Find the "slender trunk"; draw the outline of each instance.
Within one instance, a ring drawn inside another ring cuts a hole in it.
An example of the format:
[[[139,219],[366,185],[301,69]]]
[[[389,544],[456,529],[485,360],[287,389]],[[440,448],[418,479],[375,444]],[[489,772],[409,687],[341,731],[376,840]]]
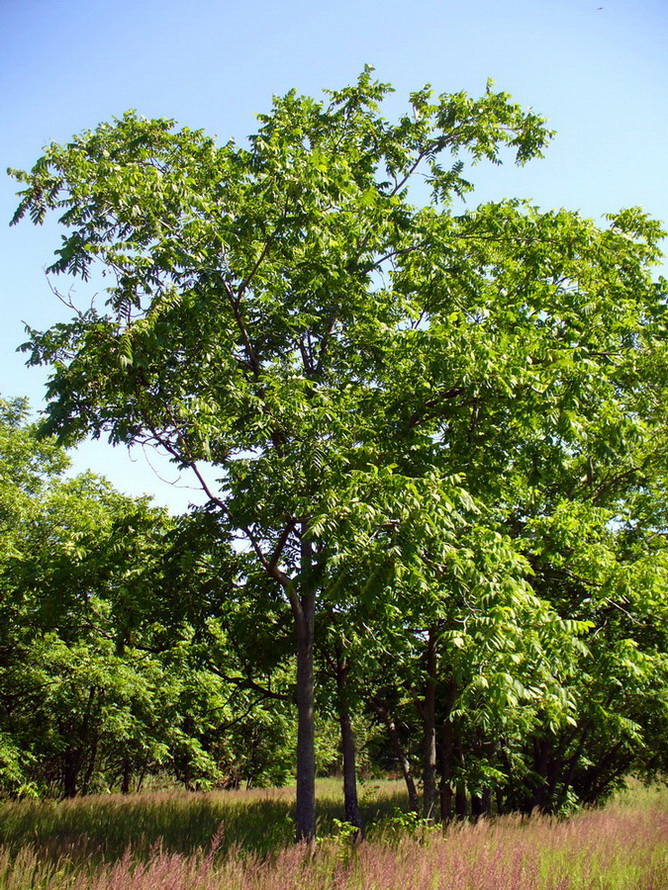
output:
[[[548,740],[535,737],[533,741],[533,756],[534,774],[536,778],[532,796],[530,810],[537,809],[542,812],[545,810],[545,795],[548,778],[548,772],[550,756],[550,744]]]
[[[411,771],[410,763],[405,753],[394,721],[392,720],[386,707],[375,699],[371,699],[369,702],[374,711],[380,716],[386,727],[391,743],[400,766],[407,790],[409,802],[409,807],[411,811],[417,813],[419,809],[417,792],[414,780]]]
[[[298,841],[309,841],[315,838],[315,762],[314,739],[314,678],[313,655],[313,603],[311,598],[301,597],[304,616],[304,626],[298,634],[297,647],[297,687],[296,692],[298,717],[297,765],[296,810],[296,836]]]
[[[471,793],[471,814],[474,821],[477,821],[483,813],[483,799],[481,793],[475,792],[477,793]]]
[[[459,820],[465,820],[468,815],[468,799],[466,786],[464,781],[461,777],[456,783],[455,798],[455,811],[456,815]],[[459,766],[460,774],[463,775],[465,765],[461,741],[461,736],[458,735],[454,744],[454,756]]]
[[[336,651],[336,666],[337,702],[341,735],[343,762],[343,776],[345,812],[347,821],[358,829],[357,837],[361,836],[362,830],[362,822],[358,802],[356,780],[356,748],[354,734],[352,727],[348,697],[347,677],[349,665],[343,653],[342,646],[338,643]]]
[[[436,799],[436,718],[435,714],[436,702],[437,641],[437,625],[432,625],[429,630],[427,649],[425,695],[422,710],[424,729],[423,752],[423,813],[426,818],[433,818]]]
[[[568,761],[568,767],[565,774],[557,803],[557,808],[564,805],[578,765],[582,756],[590,731],[590,723],[587,719],[583,724],[581,736],[576,746],[575,751]]]
[[[445,823],[451,820],[453,815],[453,789],[452,785],[454,744],[455,738],[455,728],[449,718],[456,700],[458,688],[456,682],[452,678],[446,683],[443,697],[444,715],[438,748],[440,767],[439,796],[441,822]]]
[[[502,815],[522,808],[517,803],[519,794],[523,794],[523,782],[516,774],[510,759],[507,747],[504,740],[497,745],[496,756],[500,770],[506,775],[506,780],[502,786],[497,788],[495,795],[496,809],[497,815]]]
[[[441,820],[444,824],[452,819],[453,809],[452,770],[453,736],[453,726],[448,720],[442,725],[441,742],[439,746],[440,760],[440,780],[439,784],[440,814]]]
[[[297,680],[296,697],[298,716],[296,806],[296,841],[309,842],[315,838],[316,830],[315,797],[314,677],[314,664],[313,660],[315,593],[311,576],[312,552],[310,543],[302,540],[301,567],[302,583],[298,600],[293,599],[293,609],[295,613],[297,637]]]
[[[192,780],[192,755],[189,749],[184,747],[178,754],[175,760],[175,771],[177,779],[183,784],[185,790],[190,791],[195,790]],[[188,736],[192,736],[195,731],[195,721],[192,715],[187,714],[182,721],[181,727],[184,733]]]
[[[463,782],[458,782],[456,787],[455,800],[455,807],[457,818],[460,820],[465,820],[468,815],[468,803],[466,787]]]
[[[141,790],[146,773],[148,766],[148,757],[143,761],[141,770],[138,778],[136,790],[138,794]]]
[[[88,738],[91,718],[97,687],[91,685],[89,692],[86,706],[81,724],[76,732],[79,740],[79,745],[76,749],[69,744],[65,752],[63,768],[63,789],[66,797],[75,797],[78,792],[78,785],[84,754],[83,750]]]
[[[97,755],[98,745],[98,733],[96,732],[92,742],[88,765],[85,772],[81,790],[82,795],[87,795],[89,790],[90,785],[94,773]]]
[[[63,773],[63,789],[65,797],[72,798],[76,796],[77,792],[77,785],[81,762],[81,754],[79,749],[73,749],[68,747],[64,754]]]
[[[489,788],[485,788],[482,793],[482,815],[486,816],[490,816],[492,813],[492,790]]]
[[[453,810],[453,793],[450,781],[441,777],[439,784],[439,801],[440,819],[443,824],[447,823],[452,820]]]
[[[127,756],[123,758],[122,771],[122,778],[121,793],[125,795],[129,794],[130,787],[131,767],[131,759]]]

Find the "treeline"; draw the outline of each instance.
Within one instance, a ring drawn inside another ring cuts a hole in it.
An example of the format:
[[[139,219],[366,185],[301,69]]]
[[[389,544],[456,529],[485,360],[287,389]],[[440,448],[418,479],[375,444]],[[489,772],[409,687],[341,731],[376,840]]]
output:
[[[413,810],[444,819],[512,810],[557,812],[605,798],[631,771],[648,779],[663,774],[668,753],[667,615],[663,560],[649,553],[633,527],[611,528],[599,510],[581,510],[533,524],[523,540],[524,562],[498,536],[474,530],[451,570],[461,583],[440,597],[423,597],[412,583],[391,602],[367,596],[364,589],[373,568],[373,546],[346,579],[348,593],[357,584],[357,597],[319,611],[316,650],[319,726],[318,761],[321,773],[345,772],[347,817],[358,825],[355,757],[367,772],[403,774]],[[294,663],[291,627],[269,586],[251,582],[245,552],[221,544],[214,514],[205,510],[174,519],[145,500],[128,498],[94,475],[66,477],[67,454],[50,440],[37,437],[22,401],[2,402],[0,437],[2,528],[0,624],[0,784],[5,795],[73,795],[112,790],[137,791],[150,776],[173,780],[190,789],[285,783],[294,775]]]
[[[187,519],[173,519],[147,502],[118,494],[106,481],[91,474],[67,477],[67,454],[48,440],[37,440],[24,401],[0,402],[0,497],[1,505],[0,598],[0,790],[9,795],[73,795],[110,790],[138,790],[150,775],[182,783],[187,788],[285,782],[292,771],[293,744],[287,706],[273,703],[271,708],[244,683],[217,615],[225,597],[217,589],[214,605],[200,574],[212,554],[192,549],[195,533]],[[220,675],[230,670],[234,683]]]

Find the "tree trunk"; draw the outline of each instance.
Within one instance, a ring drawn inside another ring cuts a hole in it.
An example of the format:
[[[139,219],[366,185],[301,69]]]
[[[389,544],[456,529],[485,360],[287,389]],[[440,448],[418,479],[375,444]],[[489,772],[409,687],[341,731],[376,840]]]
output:
[[[141,790],[148,766],[148,758],[145,758],[143,761],[139,776],[137,782],[136,790],[138,794]]]
[[[482,793],[482,815],[487,816],[491,816],[492,812],[492,790],[489,788],[485,788]]]
[[[357,837],[361,837],[362,825],[358,802],[356,780],[356,748],[354,734],[352,727],[348,697],[347,678],[349,665],[343,653],[342,646],[338,644],[336,650],[336,666],[337,702],[342,744],[344,800],[346,820],[358,829]]]
[[[312,552],[310,543],[302,539],[301,554],[301,589],[299,597],[292,600],[297,634],[297,680],[296,697],[298,716],[296,805],[296,841],[309,842],[314,840],[316,832],[315,791],[314,681],[314,664],[313,660],[315,593],[312,576]]]
[[[550,742],[546,739],[535,737],[533,741],[533,748],[534,774],[536,779],[531,800],[531,806],[530,811],[536,809],[541,812],[545,812],[545,794],[548,778],[548,774],[550,755]]]
[[[442,725],[441,742],[439,746],[440,760],[440,780],[439,784],[440,814],[441,820],[444,824],[452,819],[453,812],[452,767],[453,741],[453,726],[448,720]]]
[[[81,762],[81,753],[79,749],[75,749],[68,747],[64,753],[63,774],[63,789],[65,797],[72,798],[77,795],[77,786]]]
[[[456,700],[458,688],[457,683],[451,678],[445,685],[443,700],[444,715],[440,735],[440,741],[438,748],[440,767],[439,795],[440,813],[440,818],[443,823],[450,821],[453,815],[453,788],[452,784],[454,747],[456,730],[449,718]]]
[[[582,726],[582,731],[574,752],[568,761],[568,767],[565,772],[563,779],[561,788],[555,808],[556,809],[564,805],[568,797],[568,793],[587,742],[590,731],[591,725],[589,721],[585,721]]]
[[[411,771],[410,763],[404,751],[395,723],[391,718],[387,709],[383,704],[376,699],[370,699],[369,703],[373,709],[382,719],[387,729],[389,738],[400,766],[407,789],[409,804],[409,809],[413,812],[417,813],[419,809],[417,793],[415,783]]]
[[[122,768],[122,776],[121,793],[125,795],[129,794],[130,789],[131,767],[131,760],[129,756],[125,756],[123,759]]]
[[[298,629],[297,650],[297,687],[296,692],[298,717],[297,765],[296,810],[296,841],[312,841],[315,837],[315,761],[314,738],[314,681],[313,648],[314,612],[312,598],[301,597],[304,619],[302,627]]]
[[[97,686],[90,686],[86,707],[81,724],[75,731],[71,726],[70,732],[76,732],[79,743],[77,749],[69,744],[65,752],[63,768],[63,787],[65,796],[69,798],[77,796],[81,768],[84,760],[84,747],[88,741],[90,723],[92,718],[92,712]]]
[[[421,711],[424,727],[423,754],[423,814],[425,818],[433,818],[435,809],[436,797],[436,717],[435,713],[436,701],[437,643],[438,626],[432,625],[429,629],[426,664],[426,679],[424,701]]]
[[[459,820],[465,820],[468,816],[468,802],[467,789],[463,778],[460,778],[456,784],[455,795],[455,809],[456,815]],[[458,734],[454,744],[454,757],[460,768],[460,775],[464,773],[465,762],[463,753],[461,736]]]
[[[468,815],[468,803],[466,787],[463,782],[459,782],[456,787],[455,798],[455,807],[457,818],[460,820],[465,820]]]
[[[81,794],[85,796],[88,794],[90,785],[95,769],[98,746],[98,733],[96,732],[92,741],[88,764],[85,772],[81,790]]]

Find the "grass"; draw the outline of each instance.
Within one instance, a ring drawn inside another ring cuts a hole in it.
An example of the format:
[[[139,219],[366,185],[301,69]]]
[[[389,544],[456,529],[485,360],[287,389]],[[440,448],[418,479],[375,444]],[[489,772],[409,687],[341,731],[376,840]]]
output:
[[[354,846],[342,835],[337,837],[337,819],[342,818],[339,785],[326,780],[319,783],[321,840],[312,848],[292,846],[292,789],[201,794],[157,793],[125,797],[112,796],[60,802],[4,804],[0,809],[0,890],[236,890],[530,890],[665,890],[668,886],[668,792],[635,787],[603,809],[585,811],[564,822],[543,817],[509,817],[452,827],[443,833],[438,829],[418,827],[411,831],[392,814],[404,799],[397,783],[379,782],[363,790],[363,810],[371,825],[366,842]]]
[[[114,861],[122,857],[130,844],[135,858],[147,857],[158,843],[164,852],[186,854],[209,848],[213,837],[217,836],[217,850],[222,853],[233,847],[262,856],[290,844],[293,838],[294,788],[208,793],[176,792],[156,792],[137,795],[106,795],[59,801],[24,801],[0,805],[0,845],[15,852],[28,843],[42,859],[61,855],[64,849],[71,860],[94,858],[98,861]],[[375,822],[406,805],[401,783],[383,780],[361,787],[361,808],[365,822]],[[321,778],[318,782],[318,834],[331,835],[335,830],[335,821],[344,819],[340,781]]]

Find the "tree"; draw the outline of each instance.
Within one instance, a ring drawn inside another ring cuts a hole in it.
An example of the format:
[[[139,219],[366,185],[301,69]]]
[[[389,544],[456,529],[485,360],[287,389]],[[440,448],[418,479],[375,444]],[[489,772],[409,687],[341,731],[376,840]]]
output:
[[[205,727],[192,718],[199,707],[219,722],[230,717],[221,704],[227,700],[227,684],[197,668],[183,653],[189,629],[166,610],[163,596],[165,556],[173,521],[145,499],[128,498],[113,490],[107,482],[90,474],[63,478],[69,458],[52,440],[39,440],[23,400],[0,402],[0,485],[2,489],[0,584],[0,794],[60,793],[69,796],[116,785],[121,777],[126,790],[133,772],[168,768],[181,751],[190,756],[193,777],[216,778],[219,767],[206,747]],[[183,730],[184,721],[193,725],[189,733]]]
[[[366,69],[356,83],[318,102],[291,92],[275,102],[248,146],[216,145],[200,131],[176,130],[170,120],[145,121],[131,113],[61,145],[51,145],[30,172],[14,174],[25,186],[16,215],[38,222],[55,209],[66,232],[51,271],[87,277],[96,261],[111,280],[105,309],[82,308],[70,322],[29,336],[29,361],[53,365],[46,430],[68,443],[88,434],[163,448],[179,466],[193,470],[207,494],[225,540],[241,539],[252,560],[246,578],[266,586],[292,611],[297,650],[297,838],[315,836],[313,685],[314,623],[319,602],[337,588],[343,556],[376,541],[386,550],[388,568],[369,587],[381,598],[406,571],[428,592],[441,570],[443,552],[458,548],[459,532],[484,505],[482,522],[500,535],[515,504],[511,484],[545,456],[545,441],[563,455],[577,447],[579,411],[620,401],[616,393],[639,380],[631,359],[616,363],[610,356],[632,356],[656,335],[662,299],[647,277],[660,230],[639,213],[621,214],[606,232],[568,212],[544,213],[518,202],[506,202],[455,215],[450,202],[471,189],[458,154],[498,162],[507,146],[520,164],[540,153],[550,137],[542,119],[489,88],[478,100],[459,92],[434,98],[428,87],[410,96],[410,111],[391,124],[380,115],[379,103],[389,90]],[[432,554],[409,529],[419,515],[435,546]],[[414,204],[412,183],[427,181],[426,207]]]
[[[22,559],[21,531],[25,523],[30,521],[37,509],[37,499],[48,485],[49,480],[57,475],[67,464],[67,457],[50,441],[37,442],[34,429],[27,424],[27,402],[19,399],[8,402],[3,399],[0,403],[0,530],[0,566],[4,568],[9,561]],[[8,595],[3,584],[0,596],[0,672],[22,660],[25,650],[23,635],[16,635],[15,630],[22,625],[23,612],[21,600]],[[30,784],[24,769],[26,757],[6,727],[0,728],[0,789],[28,790]]]

